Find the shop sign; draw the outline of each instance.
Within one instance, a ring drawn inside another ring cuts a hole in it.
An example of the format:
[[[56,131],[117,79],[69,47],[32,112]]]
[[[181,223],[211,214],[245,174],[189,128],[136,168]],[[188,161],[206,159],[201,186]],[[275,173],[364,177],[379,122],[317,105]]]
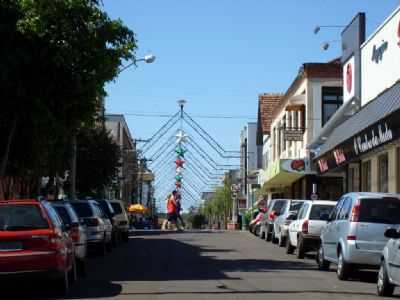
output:
[[[393,133],[392,131],[385,122],[384,125],[380,124],[376,128],[372,128],[370,134],[366,133],[362,136],[358,136],[354,138],[354,150],[356,154],[363,153],[367,152],[393,139]]]
[[[382,121],[378,122],[355,135],[322,156],[316,159],[315,163],[317,168],[320,173],[324,173],[331,170],[335,169],[343,164],[348,163],[373,150],[390,142],[400,138],[400,111],[396,111]]]
[[[400,8],[398,8],[377,30],[361,47],[361,73],[362,83],[361,87],[362,93],[361,103],[363,106],[374,99],[381,93],[395,84],[400,78]]]
[[[373,47],[372,51],[372,55],[371,59],[376,63],[379,63],[383,58],[383,54],[388,48],[388,42],[386,41],[384,41],[378,48],[375,44]]]
[[[284,130],[284,140],[287,141],[303,141],[303,135],[304,137],[303,131],[295,130]]]
[[[238,199],[238,208],[241,209],[246,209],[247,207],[247,200],[245,199]]]
[[[344,65],[343,68],[343,79],[344,77],[343,84],[343,101],[346,102],[353,98],[355,95],[355,59],[353,55]]]

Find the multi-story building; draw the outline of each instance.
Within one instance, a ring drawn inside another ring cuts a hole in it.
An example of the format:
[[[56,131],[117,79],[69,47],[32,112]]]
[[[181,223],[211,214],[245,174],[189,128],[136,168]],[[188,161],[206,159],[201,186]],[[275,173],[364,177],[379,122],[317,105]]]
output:
[[[254,188],[257,183],[257,172],[260,164],[259,160],[260,156],[259,154],[261,147],[257,145],[256,140],[257,126],[257,122],[250,122],[242,129],[240,137],[240,152],[241,156],[240,165],[240,180],[241,190],[240,194],[239,199],[246,199],[246,207],[250,208],[255,201],[255,190]]]
[[[334,124],[327,124],[320,135],[316,137],[310,147],[316,153],[314,164],[321,177],[328,173],[334,173],[345,174],[345,192],[362,191],[400,193],[400,51],[400,6],[383,22],[369,38],[365,39],[365,16],[362,12],[356,16],[342,33],[342,58],[344,81],[343,87],[345,105],[332,118]]]
[[[109,193],[109,197],[122,200],[127,204],[130,204],[134,202],[134,195],[136,187],[137,169],[137,159],[136,146],[132,137],[130,131],[123,115],[119,114],[105,114],[105,123],[107,130],[109,130],[115,142],[119,145],[121,153],[120,164],[118,172],[118,177],[117,181],[113,187],[109,187],[108,191]]]
[[[326,63],[303,63],[295,79],[277,104],[272,113],[272,118],[270,128],[265,130],[267,134],[262,142],[269,146],[269,150],[264,149],[264,155],[268,155],[268,160],[265,159],[265,167],[263,177],[263,192],[267,194],[269,199],[274,198],[292,198],[307,199],[319,192],[321,198],[334,199],[339,197],[342,192],[342,180],[339,175],[318,177],[310,167],[309,153],[307,146],[320,131],[323,126],[343,103],[342,90],[342,70],[340,60],[337,59]],[[316,186],[323,186],[323,190],[317,191]],[[267,119],[271,117],[266,115]]]

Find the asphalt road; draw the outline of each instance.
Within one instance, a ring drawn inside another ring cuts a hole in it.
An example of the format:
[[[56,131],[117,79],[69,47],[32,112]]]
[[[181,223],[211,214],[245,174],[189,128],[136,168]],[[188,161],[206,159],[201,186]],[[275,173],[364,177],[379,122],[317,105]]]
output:
[[[168,299],[178,300],[213,299],[361,299],[379,299],[375,295],[376,283],[376,272],[364,271],[351,280],[344,282],[337,280],[334,268],[329,272],[318,271],[312,256],[300,261],[293,255],[289,256],[284,253],[284,249],[261,240],[246,232],[210,232],[156,233],[132,236],[128,244],[122,245],[104,258],[98,257],[90,257],[87,276],[74,285],[67,299],[139,299],[143,300]],[[13,297],[4,297],[0,289],[1,299],[49,299],[45,289],[33,288],[21,282],[18,288],[13,287]],[[399,298],[400,289],[395,293]]]

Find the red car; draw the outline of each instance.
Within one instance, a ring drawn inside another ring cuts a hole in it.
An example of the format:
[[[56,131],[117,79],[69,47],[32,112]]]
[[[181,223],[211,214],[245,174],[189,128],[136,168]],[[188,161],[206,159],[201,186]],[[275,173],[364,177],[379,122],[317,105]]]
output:
[[[9,278],[16,275],[41,277],[54,280],[54,284],[51,286],[56,286],[58,292],[63,294],[67,293],[71,281],[76,280],[76,268],[74,260],[74,248],[72,239],[67,233],[59,217],[56,212],[48,202],[35,200],[10,200],[6,201],[0,201],[0,277]]]

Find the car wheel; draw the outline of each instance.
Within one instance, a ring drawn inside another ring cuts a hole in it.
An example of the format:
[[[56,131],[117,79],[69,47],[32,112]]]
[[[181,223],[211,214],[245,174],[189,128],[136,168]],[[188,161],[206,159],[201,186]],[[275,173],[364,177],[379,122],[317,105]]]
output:
[[[124,242],[128,242],[129,240],[129,232],[125,232],[123,235],[123,238]]]
[[[71,269],[69,272],[68,277],[69,275],[69,283],[73,284],[74,283],[77,281],[77,265],[76,260],[74,257]]]
[[[318,266],[318,269],[324,271],[328,271],[330,266],[330,262],[326,260],[325,261],[324,255],[322,243],[320,243],[320,245],[316,258]]]
[[[387,272],[385,262],[386,261],[382,260],[378,275],[377,288],[377,294],[380,296],[392,296],[395,287],[394,285],[390,283]]]
[[[286,241],[286,254],[293,254],[293,253],[295,249],[295,247],[291,245],[290,238],[287,238]]]
[[[272,234],[272,242],[273,244],[277,244],[278,242],[278,238],[276,236],[275,230],[273,227]]]
[[[270,226],[269,224],[266,228],[267,232],[266,233],[266,241],[271,241],[272,237],[272,231]]]
[[[304,259],[305,255],[304,240],[301,235],[300,237],[299,235],[298,239],[297,254],[298,255],[296,255],[298,259]]]
[[[283,237],[282,234],[281,234],[278,241],[278,246],[280,247],[284,247],[286,244],[286,239],[287,241],[288,237]]]
[[[55,282],[55,287],[57,295],[61,296],[65,296],[69,291],[70,286],[69,281],[69,275],[67,270],[65,270],[61,276],[62,277],[57,278]]]
[[[262,231],[260,235],[261,240],[262,239],[265,239],[265,231]]]
[[[337,267],[337,276],[339,280],[347,280],[349,276],[350,270],[350,264],[349,264],[346,262],[345,261],[341,250],[339,250],[338,264]]]

